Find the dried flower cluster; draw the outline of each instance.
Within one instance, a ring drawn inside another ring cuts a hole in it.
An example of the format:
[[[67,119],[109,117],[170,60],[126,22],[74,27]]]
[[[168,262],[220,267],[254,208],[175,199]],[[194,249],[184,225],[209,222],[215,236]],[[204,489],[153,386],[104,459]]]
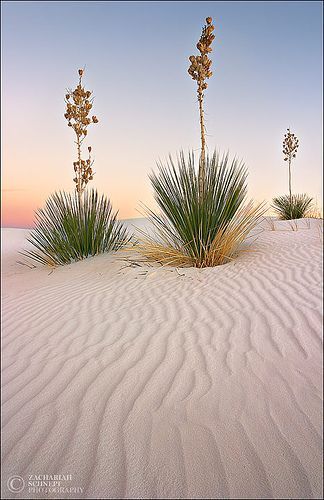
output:
[[[88,147],[88,157],[85,161],[81,157],[81,145],[87,135],[87,127],[92,123],[99,123],[97,118],[94,114],[90,119],[88,116],[92,108],[93,98],[91,98],[92,92],[85,90],[82,84],[82,78],[84,70],[80,69],[78,70],[79,78],[79,82],[77,86],[74,90],[68,90],[65,96],[66,110],[64,116],[68,121],[68,126],[73,128],[77,138],[76,142],[77,146],[77,161],[73,162],[74,171],[76,175],[73,180],[76,184],[76,190],[80,199],[88,182],[93,179],[93,172],[92,168],[93,162],[91,159],[91,146]]]
[[[188,72],[192,78],[197,81],[198,89],[198,96],[202,96],[204,91],[208,85],[205,81],[206,79],[211,77],[212,73],[210,70],[212,63],[207,54],[212,52],[211,44],[215,37],[213,33],[214,27],[212,24],[212,18],[207,16],[206,21],[207,24],[203,27],[201,36],[197,44],[197,47],[201,54],[200,56],[195,56],[193,55],[188,58],[191,63]]]
[[[215,35],[213,34],[214,28],[211,17],[206,17],[206,25],[203,26],[201,36],[197,44],[197,47],[201,55],[197,56],[192,55],[188,58],[191,64],[188,70],[188,72],[192,78],[197,81],[198,88],[197,89],[200,117],[201,145],[201,154],[200,158],[198,179],[199,181],[199,195],[202,200],[204,191],[205,173],[205,136],[204,115],[203,104],[204,90],[208,87],[206,80],[212,76],[210,69],[212,62],[207,55],[212,51],[211,45]]]
[[[283,147],[284,161],[291,160],[291,159],[296,157],[297,150],[299,146],[299,141],[295,134],[291,133],[289,127],[287,130],[287,134],[284,135]]]

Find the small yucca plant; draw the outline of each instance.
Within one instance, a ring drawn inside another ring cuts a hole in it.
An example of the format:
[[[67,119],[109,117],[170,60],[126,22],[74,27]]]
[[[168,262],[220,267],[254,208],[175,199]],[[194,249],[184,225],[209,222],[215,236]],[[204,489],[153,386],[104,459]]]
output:
[[[245,203],[247,188],[246,184],[247,172],[245,166],[235,159],[229,164],[228,155],[221,158],[216,153],[210,158],[206,156],[205,169],[204,198],[202,202],[199,189],[199,175],[195,170],[194,154],[189,154],[188,162],[181,152],[177,168],[171,158],[166,166],[159,164],[158,174],[152,173],[150,177],[154,191],[154,197],[161,211],[159,214],[146,208],[145,213],[155,229],[155,234],[151,235],[143,232],[135,249],[149,260],[176,266],[210,267],[229,262],[233,258],[242,242],[261,218],[264,212],[263,205],[254,206]]]
[[[92,123],[97,123],[98,119],[93,115],[91,119],[87,116],[92,108],[93,98],[89,99],[93,93],[84,89],[82,82],[83,70],[79,70],[79,83],[74,90],[68,90],[65,96],[66,108],[65,118],[76,134],[77,160],[74,164],[76,191],[72,194],[61,192],[52,194],[47,200],[44,209],[39,209],[35,214],[35,226],[27,240],[37,249],[21,252],[25,256],[44,265],[54,266],[66,264],[112,250],[117,250],[129,241],[127,231],[121,223],[117,221],[117,213],[113,213],[110,200],[103,195],[100,198],[96,190],[87,191],[86,188],[89,181],[93,179],[91,152],[92,147],[88,146],[88,160],[83,160],[81,156],[81,147],[84,139],[87,135],[87,127]]]
[[[24,256],[45,265],[54,266],[66,264],[87,258],[101,253],[119,249],[129,241],[127,231],[121,223],[117,221],[117,213],[113,213],[110,201],[104,196],[100,197],[95,189],[90,192],[86,191],[81,202],[77,192],[72,194],[61,192],[55,193],[46,200],[45,208],[35,211],[36,225],[27,240],[37,249],[21,252]]]
[[[303,218],[311,215],[313,208],[313,199],[305,194],[298,194],[294,195],[285,195],[274,198],[273,201],[272,207],[274,211],[279,218],[283,220],[289,220]]]

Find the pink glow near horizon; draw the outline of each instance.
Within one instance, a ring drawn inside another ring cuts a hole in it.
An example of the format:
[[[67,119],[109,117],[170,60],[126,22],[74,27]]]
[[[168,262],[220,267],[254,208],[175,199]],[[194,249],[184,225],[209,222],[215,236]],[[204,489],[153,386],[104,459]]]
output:
[[[85,146],[92,145],[95,175],[89,186],[108,196],[122,219],[139,217],[140,202],[154,207],[151,187],[148,175],[156,166],[156,161],[167,159],[170,152],[174,159],[179,149],[199,151],[200,141],[195,85],[187,73],[189,55],[196,52],[195,45],[200,33],[200,25],[207,14],[214,18],[216,36],[212,52],[213,72],[205,97],[207,141],[210,150],[227,151],[245,162],[249,172],[248,182],[249,198],[270,203],[272,198],[288,192],[288,172],[281,152],[283,135],[289,125],[300,141],[300,147],[292,169],[292,188],[295,193],[308,193],[322,207],[322,13],[320,2],[146,2],[142,3],[105,2],[96,5],[80,1],[77,27],[68,20],[74,15],[73,2],[4,2],[2,9],[3,44],[2,185],[2,226],[32,226],[35,210],[43,206],[49,195],[58,190],[73,191],[73,162],[76,154],[73,135],[64,118],[64,96],[66,87],[74,87],[77,81],[77,70],[86,64],[84,82],[86,89],[94,90],[94,111],[100,124],[89,128]],[[89,23],[97,28],[82,50],[70,40],[89,29]],[[120,19],[123,19],[124,36],[120,38]],[[146,50],[143,64],[143,45]]]

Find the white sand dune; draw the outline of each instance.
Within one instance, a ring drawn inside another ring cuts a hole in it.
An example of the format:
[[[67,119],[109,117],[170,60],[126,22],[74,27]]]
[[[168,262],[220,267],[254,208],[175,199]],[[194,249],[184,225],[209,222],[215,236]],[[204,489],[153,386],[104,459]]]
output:
[[[3,229],[3,419],[2,424],[3,498],[320,498],[322,494],[322,342],[321,335],[322,301],[321,263],[322,231],[319,220],[298,221],[298,231],[293,231],[288,221],[276,222],[275,232],[266,224],[249,250],[227,265],[201,270],[135,266],[123,261],[128,253],[100,256],[50,271],[42,267],[33,269],[17,264],[17,251],[24,247],[25,230]],[[61,474],[73,476],[61,482],[61,487],[78,489],[61,493],[30,490],[30,477],[42,474]],[[20,489],[21,479],[9,482],[15,474],[22,477],[26,485],[20,493],[10,493],[8,487]]]

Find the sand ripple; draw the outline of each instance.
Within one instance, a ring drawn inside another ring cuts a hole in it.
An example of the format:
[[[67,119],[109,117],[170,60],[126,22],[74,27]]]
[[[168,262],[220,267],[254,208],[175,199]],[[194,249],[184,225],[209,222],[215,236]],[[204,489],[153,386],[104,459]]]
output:
[[[3,322],[3,494],[5,498],[44,498],[44,493],[28,493],[28,485],[21,493],[9,494],[6,484],[8,476],[19,474],[27,481],[30,474],[72,474],[72,482],[63,486],[80,486],[83,492],[45,495],[53,498],[320,498],[322,491],[322,439],[321,330],[322,308],[321,283],[321,243],[316,220],[292,232],[286,223],[279,223],[276,231],[266,230],[259,235],[252,248],[230,264],[213,269],[176,271],[171,269],[145,268],[124,268],[119,256],[102,256],[56,270],[50,274],[48,270],[9,267],[11,272],[4,276]]]

